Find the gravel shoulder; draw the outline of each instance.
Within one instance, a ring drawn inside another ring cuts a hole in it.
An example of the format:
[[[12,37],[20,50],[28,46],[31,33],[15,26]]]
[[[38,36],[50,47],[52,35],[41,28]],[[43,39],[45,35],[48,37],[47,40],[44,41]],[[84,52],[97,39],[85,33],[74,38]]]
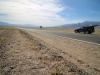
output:
[[[10,29],[6,30],[0,30],[0,68],[0,75],[99,75],[100,73],[100,46],[84,43],[67,39],[62,38],[54,36],[47,35],[38,33],[21,30],[15,29],[16,30]]]

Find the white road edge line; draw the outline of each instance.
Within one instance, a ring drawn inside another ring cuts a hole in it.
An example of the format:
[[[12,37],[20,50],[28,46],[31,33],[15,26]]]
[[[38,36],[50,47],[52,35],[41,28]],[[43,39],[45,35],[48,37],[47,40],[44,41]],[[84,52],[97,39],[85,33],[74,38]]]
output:
[[[39,32],[36,33],[40,33],[48,35],[55,36],[67,39],[78,41],[88,43],[98,45],[100,45],[100,44],[91,42],[80,40],[67,37],[60,36],[56,35],[50,34]],[[27,30],[32,31],[29,29],[24,29]],[[25,28],[20,28],[23,29]],[[35,32],[35,31],[34,30],[34,32]]]

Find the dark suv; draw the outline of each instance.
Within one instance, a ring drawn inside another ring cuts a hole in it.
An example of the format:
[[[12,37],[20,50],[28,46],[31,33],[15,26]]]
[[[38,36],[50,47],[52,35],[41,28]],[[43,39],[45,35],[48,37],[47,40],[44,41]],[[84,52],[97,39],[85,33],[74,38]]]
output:
[[[85,34],[90,34],[94,32],[95,32],[95,31],[94,27],[98,25],[93,25],[95,26],[85,26],[75,30],[74,32],[77,33],[83,32]]]

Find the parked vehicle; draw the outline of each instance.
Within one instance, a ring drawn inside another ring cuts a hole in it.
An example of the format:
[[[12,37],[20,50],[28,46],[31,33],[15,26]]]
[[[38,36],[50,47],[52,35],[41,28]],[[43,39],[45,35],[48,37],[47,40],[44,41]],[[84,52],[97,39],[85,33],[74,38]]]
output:
[[[95,28],[93,28],[99,25],[94,25],[92,26],[85,26],[75,30],[74,32],[77,33],[83,32],[85,34],[90,34],[95,32]]]

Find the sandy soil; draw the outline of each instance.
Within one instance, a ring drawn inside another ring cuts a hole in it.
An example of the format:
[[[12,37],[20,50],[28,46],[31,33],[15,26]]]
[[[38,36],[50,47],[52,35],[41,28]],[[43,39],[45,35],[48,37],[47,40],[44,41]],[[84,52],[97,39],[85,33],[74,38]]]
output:
[[[14,29],[7,29],[5,30],[0,30],[0,75],[99,75],[100,73],[100,46],[84,43],[71,40],[65,39],[58,37],[32,32],[22,30]]]

